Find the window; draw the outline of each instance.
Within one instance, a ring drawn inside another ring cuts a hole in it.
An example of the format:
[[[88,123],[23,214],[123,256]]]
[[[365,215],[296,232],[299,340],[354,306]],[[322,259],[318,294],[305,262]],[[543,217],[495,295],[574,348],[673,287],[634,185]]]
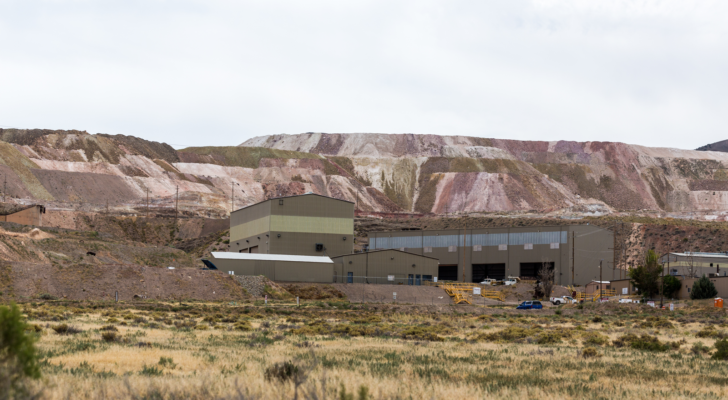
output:
[[[606,288],[608,290],[610,290],[610,285],[607,285]]]
[[[555,243],[550,243],[550,249],[559,249],[559,243],[557,242]]]
[[[424,247],[424,253],[432,253],[432,247]]]
[[[532,250],[533,248],[533,243],[525,243],[524,246],[524,250]]]
[[[457,246],[449,246],[448,248],[448,252],[456,252],[457,250]]]
[[[475,252],[479,252],[482,251],[482,246],[480,245],[474,245],[473,247],[473,251]]]
[[[498,250],[501,251],[507,251],[507,246],[509,245],[505,244],[499,244],[498,246]]]

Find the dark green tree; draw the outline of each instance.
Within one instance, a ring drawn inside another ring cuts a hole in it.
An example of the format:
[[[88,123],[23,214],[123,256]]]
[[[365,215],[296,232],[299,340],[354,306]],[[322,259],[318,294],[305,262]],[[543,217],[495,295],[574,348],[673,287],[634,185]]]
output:
[[[682,285],[681,281],[674,276],[670,275],[664,276],[663,285],[663,292],[666,297],[670,298],[674,298],[677,291],[679,291]]]
[[[653,250],[649,250],[646,255],[642,265],[639,266],[630,270],[628,275],[638,292],[644,297],[650,298],[659,293],[659,279],[662,272],[662,267],[659,263],[658,255]]]
[[[17,305],[13,303],[9,306],[0,306],[0,391],[6,396],[12,398],[14,394],[25,392],[23,383],[26,378],[40,378],[40,368],[37,361],[37,355],[35,345],[36,337],[31,333],[26,332],[27,326]]]
[[[704,275],[701,278],[694,282],[690,295],[691,299],[697,300],[700,299],[706,299],[715,297],[718,293],[713,283]]]

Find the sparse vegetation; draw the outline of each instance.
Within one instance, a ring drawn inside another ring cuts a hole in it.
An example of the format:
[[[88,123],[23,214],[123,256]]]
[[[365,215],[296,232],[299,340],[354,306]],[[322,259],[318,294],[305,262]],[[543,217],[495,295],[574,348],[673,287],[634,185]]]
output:
[[[476,397],[522,398],[524,391],[541,397],[582,398],[588,393],[571,387],[582,379],[600,396],[611,398],[679,397],[708,398],[719,392],[723,381],[713,379],[728,373],[728,363],[716,362],[727,358],[728,342],[723,340],[722,314],[695,305],[670,313],[645,306],[589,303],[581,309],[568,304],[559,308],[560,314],[546,310],[536,313],[497,308],[445,308],[383,304],[358,305],[339,300],[305,300],[296,308],[288,298],[261,303],[147,302],[133,305],[94,303],[67,306],[49,302],[23,305],[30,322],[23,328],[27,335],[38,338],[41,351],[40,371],[55,385],[45,390],[83,400],[102,398],[227,398],[239,392],[258,399],[323,397],[325,381],[326,398],[398,398],[404,393],[413,398]],[[702,382],[700,386],[674,386],[663,365],[670,365],[671,373]],[[35,327],[59,317],[63,319],[49,325],[51,335],[36,333]],[[107,323],[113,317],[125,321],[126,325]],[[44,385],[38,380],[28,387],[34,391]],[[209,375],[217,376],[215,385],[209,385]],[[73,326],[79,333],[68,334]]]

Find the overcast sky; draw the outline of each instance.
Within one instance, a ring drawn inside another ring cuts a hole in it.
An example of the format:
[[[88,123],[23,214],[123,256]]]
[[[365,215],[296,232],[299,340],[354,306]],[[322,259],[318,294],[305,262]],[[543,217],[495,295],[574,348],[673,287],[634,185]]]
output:
[[[254,136],[283,133],[320,132],[363,132],[462,135],[529,140],[619,141],[650,146],[692,148],[728,138],[728,1],[579,0],[575,1],[394,1],[216,1],[66,1],[0,0],[0,127],[88,130],[92,133],[122,133],[181,146],[236,145]]]

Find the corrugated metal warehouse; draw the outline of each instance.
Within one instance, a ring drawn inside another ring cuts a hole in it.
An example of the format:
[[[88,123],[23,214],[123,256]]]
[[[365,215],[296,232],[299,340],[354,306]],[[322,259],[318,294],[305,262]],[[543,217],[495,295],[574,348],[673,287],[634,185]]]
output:
[[[435,258],[409,253],[398,250],[391,249],[344,255],[333,258],[334,264],[334,282],[355,283],[398,284],[419,285],[426,281],[431,281],[437,276],[439,261]]]
[[[285,254],[319,256],[335,256],[353,253],[354,231],[354,203],[314,194],[301,195],[271,199],[234,211],[231,215],[230,242],[230,251],[244,253]]]
[[[369,234],[369,250],[395,249],[439,259],[438,279],[471,282],[479,282],[486,278],[502,279],[509,276],[515,276],[527,278],[536,277],[539,268],[545,263],[554,269],[555,283],[562,285],[584,285],[600,277],[599,262],[603,259],[603,280],[611,279],[620,272],[614,271],[613,256],[614,238],[612,232],[592,225],[570,225],[566,226],[501,228],[455,230],[437,230],[374,232]]]
[[[269,254],[233,253],[229,252],[213,252],[211,258],[206,261],[218,270],[234,275],[262,275],[274,281],[305,282],[331,282],[334,274],[334,262],[328,257]]]
[[[709,277],[722,276],[728,276],[728,253],[685,252],[683,253],[669,253],[669,255],[663,255],[660,259],[660,263],[665,267],[665,274],[698,278],[704,275]]]

